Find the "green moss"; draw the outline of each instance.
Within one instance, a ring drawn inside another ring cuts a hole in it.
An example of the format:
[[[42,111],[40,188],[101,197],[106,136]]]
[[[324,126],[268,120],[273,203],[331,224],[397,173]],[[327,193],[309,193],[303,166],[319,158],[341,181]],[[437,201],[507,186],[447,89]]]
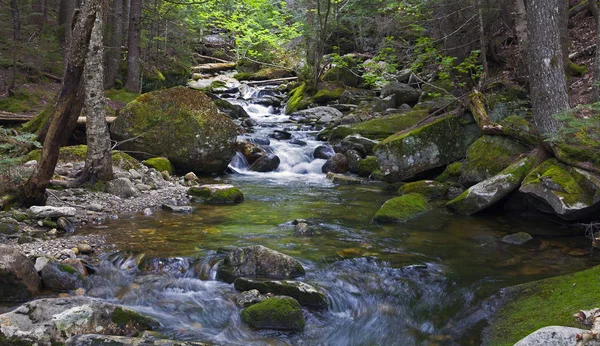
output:
[[[290,92],[290,97],[286,105],[286,111],[285,109],[286,114],[290,114],[307,108],[311,102],[307,99],[307,95],[305,95],[307,87],[306,83],[304,83],[299,86]]]
[[[368,156],[364,159],[359,161],[358,166],[358,172],[359,176],[363,177],[367,177],[369,176],[375,171],[379,169],[379,164],[376,157],[372,156]]]
[[[61,147],[60,149],[58,161],[63,163],[72,162],[80,162],[85,161],[87,150],[87,145],[76,145],[78,146]],[[140,163],[135,159],[126,153],[119,151],[113,150],[112,155],[113,165],[126,170],[133,169],[137,169],[140,167]],[[27,154],[24,161],[35,160],[40,161],[41,149],[36,149]]]
[[[240,203],[244,201],[244,196],[242,192],[238,188],[234,187],[229,188],[225,189],[220,189],[213,192],[207,187],[197,187],[195,186],[188,189],[188,194],[197,197],[201,198],[205,203],[210,204],[227,204]]]
[[[251,72],[241,72],[234,75],[234,78],[240,81],[245,81],[250,80],[251,77],[253,73]]]
[[[243,321],[253,328],[258,329],[270,329],[285,330],[300,331],[304,328],[305,322],[303,314],[299,304],[295,299],[288,297],[273,297],[242,310],[241,315]]]
[[[125,89],[113,89],[109,90],[105,90],[105,97],[113,101],[120,102],[126,104],[136,99],[140,94],[130,92]]]
[[[38,105],[40,97],[40,95],[36,93],[31,93],[26,91],[18,90],[14,96],[0,99],[0,110],[9,112],[14,113],[25,113],[30,111]]]
[[[443,173],[438,176],[435,180],[436,181],[441,183],[452,182],[458,182],[460,175],[462,174],[463,164],[462,162],[455,162],[447,166]]]
[[[498,123],[503,127],[505,133],[510,137],[518,139],[522,143],[530,146],[534,146],[537,144],[538,138],[533,131],[534,126],[531,125],[523,116],[512,115],[502,120]]]
[[[577,273],[529,283],[513,287],[506,290],[507,301],[499,310],[490,328],[488,344],[493,346],[512,345],[522,338],[542,327],[551,326],[567,326],[581,328],[586,328],[572,316],[579,311],[594,308],[598,306],[597,294],[600,283],[600,265],[593,268]]]
[[[419,181],[408,183],[404,185],[399,188],[398,193],[403,195],[415,193],[420,194],[430,199],[444,197],[449,189],[448,185],[434,181],[422,180]]]
[[[143,164],[148,167],[156,169],[159,172],[167,171],[170,175],[173,175],[175,171],[174,168],[168,159],[163,157],[157,157],[142,161],[142,165]]]
[[[60,263],[57,266],[60,271],[70,274],[78,274],[77,270],[75,269],[71,266],[66,264]]]
[[[312,98],[312,102],[319,103],[325,103],[327,102],[336,100],[340,98],[344,91],[344,90],[345,89],[340,87],[333,90],[323,89],[318,91]]]
[[[48,228],[52,229],[53,228],[57,228],[57,223],[49,219],[44,219],[42,222],[42,226]]]
[[[381,140],[413,126],[428,115],[426,110],[413,110],[406,113],[391,115],[383,118],[379,118],[356,124],[339,126],[333,129],[329,138],[329,142],[332,143],[341,140],[347,136],[353,134],[359,134],[370,139]]]
[[[48,104],[39,114],[31,120],[23,125],[21,129],[25,132],[35,133],[39,135],[44,126],[48,121],[54,112],[56,108],[56,103],[52,99]]]
[[[583,65],[579,65],[571,61],[570,60],[566,69],[566,72],[569,76],[580,77],[586,74],[588,71],[587,67]]]
[[[411,193],[388,200],[384,204],[377,212],[373,220],[375,222],[384,223],[406,221],[432,209],[431,207],[423,195],[415,193]]]
[[[159,325],[155,320],[148,317],[142,315],[132,310],[120,307],[116,307],[113,312],[111,316],[112,322],[122,327],[129,325],[135,325],[137,329],[144,330],[151,330]]]

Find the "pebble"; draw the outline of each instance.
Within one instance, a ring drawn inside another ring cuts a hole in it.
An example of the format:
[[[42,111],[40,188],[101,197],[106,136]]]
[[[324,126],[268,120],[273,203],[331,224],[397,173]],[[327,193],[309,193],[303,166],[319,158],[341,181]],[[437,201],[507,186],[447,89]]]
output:
[[[79,250],[77,247],[73,247],[71,250],[73,251],[75,255],[78,255],[80,251]]]
[[[195,173],[191,172],[188,173],[184,176],[185,180],[190,181],[194,181],[198,180],[198,178]]]
[[[153,213],[151,209],[149,208],[145,208],[143,211],[144,215],[147,216],[151,216]]]
[[[92,252],[92,248],[89,244],[85,244],[81,243],[83,244],[78,244],[77,247],[78,251],[82,254],[88,254]]]

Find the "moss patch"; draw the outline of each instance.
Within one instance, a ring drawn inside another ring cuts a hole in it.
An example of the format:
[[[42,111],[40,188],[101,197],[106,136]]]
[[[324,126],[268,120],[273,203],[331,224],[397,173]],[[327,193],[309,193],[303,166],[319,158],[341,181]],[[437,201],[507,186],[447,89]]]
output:
[[[364,159],[359,161],[358,166],[358,172],[359,176],[363,177],[367,177],[371,175],[374,171],[378,170],[379,166],[378,162],[376,157],[372,156],[369,156]]]
[[[431,207],[423,195],[415,193],[411,193],[388,200],[384,204],[377,212],[373,219],[374,222],[382,223],[399,222],[406,221],[432,209]]]
[[[434,181],[426,180],[419,181],[408,183],[404,185],[399,188],[398,193],[403,195],[415,193],[420,194],[424,196],[429,199],[439,198],[444,197],[449,189],[448,185]]]
[[[325,103],[327,102],[336,100],[340,98],[344,91],[344,88],[337,88],[333,90],[326,90],[328,89],[320,90],[312,97],[312,101],[316,103]]]
[[[39,103],[40,95],[22,90],[18,90],[14,96],[0,99],[0,110],[9,112],[14,113],[26,113],[30,111],[36,107]]]
[[[488,344],[496,346],[505,345],[512,345],[522,338],[542,327],[555,325],[582,328],[586,328],[572,316],[579,311],[594,308],[598,306],[597,294],[600,287],[600,265],[593,268],[577,273],[524,284],[506,289],[508,301],[500,308],[490,329]]]
[[[224,189],[218,189],[212,192],[210,188],[199,186],[201,187],[192,187],[188,190],[188,194],[197,197],[201,198],[205,203],[210,204],[229,204],[240,203],[244,201],[244,196],[242,192],[238,188],[232,187]]]
[[[307,95],[306,96],[307,88],[306,82],[299,86],[290,92],[290,97],[286,105],[285,113],[289,114],[305,109],[310,105],[310,101]]]
[[[533,131],[534,126],[527,121],[527,119],[521,116],[511,115],[500,121],[499,123],[503,128],[505,133],[509,136],[517,139],[524,144],[531,146],[536,146],[538,139],[537,135]]]
[[[142,161],[142,165],[143,164],[148,167],[156,169],[159,172],[167,171],[170,175],[173,175],[175,171],[174,168],[168,159],[163,157],[155,157],[157,158],[153,158],[146,160]]]
[[[299,304],[295,299],[288,297],[273,297],[242,310],[241,315],[243,321],[253,328],[258,329],[268,329],[283,330],[300,331],[304,328],[305,322],[303,314]]]
[[[353,134],[359,134],[364,137],[377,140],[381,140],[386,138],[401,131],[408,129],[427,116],[427,110],[414,110],[406,113],[397,114],[371,120],[356,124],[339,126],[333,129],[329,138],[329,142],[335,142],[341,140],[347,136]]]
[[[128,326],[135,326],[139,330],[151,330],[159,325],[158,322],[151,318],[142,315],[132,310],[120,307],[116,307],[113,312],[111,316],[111,321],[121,327]]]
[[[462,174],[463,164],[462,162],[455,162],[447,166],[443,173],[438,176],[435,180],[436,181],[441,183],[452,182],[458,182],[459,179],[461,174]]]
[[[67,264],[59,263],[58,266],[57,266],[60,271],[70,274],[78,274],[77,270]]]
[[[583,65],[579,65],[573,62],[569,61],[568,65],[566,69],[566,73],[570,76],[576,77],[580,77],[587,73],[588,71],[587,67]]]
[[[125,104],[126,104],[136,99],[140,94],[130,92],[125,89],[112,89],[110,90],[106,90],[105,93],[106,98],[113,101],[118,102]]]
[[[80,162],[85,161],[87,150],[87,145],[76,145],[78,146],[61,147],[60,149],[58,161],[63,163],[74,162]],[[135,159],[126,153],[119,151],[113,150],[112,153],[113,166],[116,166],[126,170],[133,169],[137,169],[140,167],[140,163]],[[25,161],[34,160],[39,161],[41,154],[40,148],[32,151],[25,157]]]

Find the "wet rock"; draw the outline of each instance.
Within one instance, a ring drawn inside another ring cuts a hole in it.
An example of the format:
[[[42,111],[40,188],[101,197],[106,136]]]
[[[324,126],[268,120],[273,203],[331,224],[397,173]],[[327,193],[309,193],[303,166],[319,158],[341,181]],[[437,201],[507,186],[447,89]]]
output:
[[[242,310],[241,314],[242,320],[254,329],[269,329],[287,331],[302,331],[305,324],[304,316],[299,303],[294,299],[290,297],[273,297]]]
[[[375,171],[379,169],[379,165],[376,157],[372,156],[369,156],[359,161],[358,166],[358,175],[362,177],[368,177]]]
[[[264,155],[259,158],[248,168],[250,171],[263,172],[268,172],[275,171],[279,167],[280,163],[280,158],[274,154],[269,153]]]
[[[424,195],[413,193],[387,200],[384,204],[377,212],[373,219],[373,222],[384,223],[403,222],[414,218],[432,209]]]
[[[281,130],[275,130],[269,137],[279,140],[288,140],[292,138],[292,134],[289,132]]]
[[[232,185],[222,184],[213,184],[211,185],[204,185],[197,187],[192,187],[188,190],[188,194],[202,199],[206,204],[227,204],[240,203],[244,201],[244,195],[238,188]]]
[[[346,156],[348,164],[348,171],[352,173],[357,173],[358,171],[358,167],[359,163],[362,158],[360,153],[355,150],[347,150],[344,155]]]
[[[57,226],[58,229],[63,231],[66,233],[74,233],[75,229],[75,228],[72,223],[68,219],[64,217],[59,217],[56,222]]]
[[[427,198],[432,199],[441,198],[445,196],[449,189],[449,185],[429,180],[422,180],[416,182],[408,183],[400,187],[398,191],[399,194],[404,194],[417,193],[421,194]]]
[[[66,265],[70,266],[83,276],[87,276],[88,272],[82,261],[80,259],[74,258],[76,259],[65,259],[60,263]],[[74,247],[74,251],[78,251],[78,249]]]
[[[298,118],[300,122],[308,122],[313,123],[326,124],[331,123],[337,121],[343,117],[343,113],[335,108],[323,106],[321,107],[316,107],[307,109],[292,113],[291,116]]]
[[[242,122],[242,126],[251,128],[257,126],[258,124],[259,123],[255,120],[250,118],[247,118]]]
[[[362,184],[363,180],[353,177],[340,174],[336,174],[331,172],[329,174],[328,172],[326,178],[336,184],[345,185],[355,185]]]
[[[72,291],[78,288],[82,288],[84,284],[83,279],[83,275],[76,269],[70,265],[54,261],[49,263],[42,269],[41,274],[42,280],[45,288],[51,291],[58,292],[65,292]]]
[[[33,263],[18,250],[8,246],[0,245],[0,301],[21,301],[30,299],[39,293],[41,288],[41,280],[37,273]]]
[[[217,272],[217,277],[225,282],[232,283],[237,277],[265,277],[281,279],[293,278],[305,274],[305,271],[300,262],[287,255],[265,247],[257,245],[233,249],[229,252],[219,266]]]
[[[236,150],[242,154],[246,160],[250,165],[263,156],[266,155],[266,151],[257,144],[253,143],[250,141],[244,141],[236,143]]]
[[[228,115],[231,119],[249,118],[248,114],[241,105],[233,104],[228,101],[221,99],[214,100],[215,105],[219,108],[220,111]]]
[[[271,296],[264,294],[266,295],[261,294],[257,289],[251,289],[253,290],[246,291],[236,295],[235,299],[238,306],[244,308],[261,302],[265,300]]]
[[[284,281],[271,281],[255,280],[244,278],[239,278],[234,281],[234,286],[237,290],[246,291],[255,289],[264,294],[270,293],[276,295],[288,296],[297,300],[301,305],[316,308],[327,308],[327,300],[325,294],[321,292],[312,286],[303,282],[286,280]]]
[[[348,161],[345,155],[337,153],[332,157],[323,165],[322,170],[323,173],[330,173],[328,172],[337,173],[343,173],[347,172],[348,168]]]
[[[305,236],[311,236],[315,234],[314,230],[306,223],[304,222],[300,222],[295,225],[295,235],[298,236],[304,237]]]
[[[78,251],[82,254],[88,254],[92,252],[93,251],[92,247],[88,244],[81,243],[83,244],[78,244],[77,247]]]
[[[107,183],[107,192],[114,195],[124,198],[135,197],[139,196],[139,192],[133,183],[127,178],[118,178],[113,180],[112,180]]]
[[[327,160],[334,156],[335,155],[335,151],[333,149],[330,145],[320,145],[314,149],[313,155],[315,159],[323,159]]]
[[[154,258],[146,259],[141,263],[141,268],[144,272],[151,273],[157,273],[178,276],[184,275],[190,268],[190,260],[186,258],[180,257],[173,258]]]
[[[549,326],[537,330],[517,342],[514,346],[552,346],[575,345],[578,334],[584,334],[590,332],[587,330],[570,327],[554,326]],[[600,345],[600,340],[590,340],[584,345],[595,346]]]
[[[520,232],[508,235],[501,238],[501,241],[508,244],[518,245],[522,245],[529,241],[533,239],[533,237],[529,234],[525,232]]]
[[[268,146],[271,144],[269,139],[265,138],[251,138],[250,141],[255,144],[258,145]]]
[[[360,153],[362,158],[373,154],[373,148],[380,142],[358,135],[349,135],[342,140],[341,143],[342,148],[346,150],[354,150]]]
[[[158,338],[136,337],[115,336],[92,334],[87,335],[73,336],[66,341],[65,346],[210,346],[207,344],[198,342],[170,340]]]
[[[42,299],[29,302],[11,312],[0,315],[0,340],[4,340],[9,345],[50,345],[63,344],[72,336],[85,334],[132,335],[140,332],[158,327],[159,323],[132,310],[99,300],[85,297],[72,297],[70,298]]]
[[[302,146],[302,147],[307,145],[308,144],[304,141],[297,139],[292,139],[289,143],[293,145]]]
[[[49,218],[56,219],[60,217],[74,217],[76,213],[76,209],[72,207],[65,207],[43,206],[33,206],[28,209],[28,214],[31,218],[44,219]]]
[[[535,159],[529,156],[518,160],[494,177],[485,180],[473,186],[454,199],[448,202],[445,206],[458,213],[470,215],[486,209],[502,200],[510,194],[517,190],[533,166]]]
[[[418,101],[421,93],[416,89],[406,84],[398,82],[392,81],[387,84],[382,88],[381,93],[382,99],[391,95],[395,95],[396,102],[396,106],[400,106],[403,104],[415,105]]]
[[[162,207],[162,209],[168,211],[176,213],[189,213],[193,212],[193,208],[190,206],[179,206],[167,204],[163,204]]]

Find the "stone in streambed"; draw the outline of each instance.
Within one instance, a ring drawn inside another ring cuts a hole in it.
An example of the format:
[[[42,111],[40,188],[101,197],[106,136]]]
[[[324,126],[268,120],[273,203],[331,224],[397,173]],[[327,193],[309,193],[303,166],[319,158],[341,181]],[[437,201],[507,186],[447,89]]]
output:
[[[305,321],[303,313],[299,303],[294,299],[290,297],[273,297],[242,310],[241,314],[242,320],[254,329],[269,329],[285,331],[292,331],[296,332],[304,330]]]
[[[393,198],[385,202],[383,206],[378,210],[373,219],[373,222],[384,223],[403,222],[414,218],[432,209],[427,200],[422,194],[411,193],[399,197]]]
[[[337,153],[327,161],[322,167],[322,172],[325,173],[333,172],[334,173],[346,173],[348,169],[348,160],[344,154]]]
[[[335,155],[335,152],[333,148],[329,145],[318,145],[320,146],[316,147],[313,153],[313,157],[316,159],[323,159],[327,160],[331,158]]]
[[[193,209],[191,206],[179,206],[167,204],[163,204],[162,207],[163,210],[169,211],[175,213],[190,213],[194,210]]]
[[[242,292],[235,297],[236,304],[240,307],[244,308],[261,302],[272,296],[270,295],[265,295],[261,294],[258,290],[254,289]]]
[[[20,301],[30,299],[39,293],[41,288],[41,280],[37,273],[33,263],[27,259],[24,254],[9,246],[0,245],[0,301]]]
[[[28,211],[28,215],[32,218],[40,219],[44,219],[49,218],[56,219],[60,217],[75,217],[76,209],[72,207],[64,207],[42,206],[31,206]]]
[[[298,236],[303,237],[308,236],[312,236],[316,233],[315,232],[306,222],[300,222],[295,225],[295,235]]]
[[[124,178],[119,178],[112,180],[107,183],[107,192],[114,195],[118,196],[122,198],[137,197],[139,196],[139,190],[135,186],[131,180],[123,177]]]
[[[141,337],[115,336],[109,335],[88,334],[86,335],[80,335],[71,337],[66,341],[65,346],[210,346],[207,344],[198,342],[186,341],[179,341],[156,338],[157,337],[145,337],[145,334]]]
[[[256,280],[245,278],[239,278],[234,281],[234,286],[237,290],[246,291],[255,289],[264,294],[270,293],[276,295],[288,296],[297,300],[301,305],[316,308],[327,308],[327,300],[325,295],[314,287],[303,282],[286,280],[284,281],[270,281]]]
[[[422,180],[415,182],[407,183],[399,188],[398,193],[404,195],[404,194],[417,193],[421,194],[427,198],[432,199],[441,198],[445,196],[449,189],[449,185],[429,180]]]
[[[264,155],[259,158],[248,168],[250,171],[263,172],[268,172],[275,171],[279,167],[280,163],[280,158],[274,154],[269,153]]]
[[[501,241],[508,244],[519,245],[525,244],[527,242],[533,239],[533,237],[529,234],[525,232],[520,232],[508,235],[501,238]]]
[[[222,184],[212,184],[210,185],[195,186],[188,189],[188,194],[202,199],[206,204],[229,204],[240,203],[244,201],[244,195],[238,188],[232,185]]]
[[[73,266],[66,263],[52,261],[45,265],[41,271],[42,280],[46,289],[56,292],[68,292],[83,287],[84,284],[83,279],[83,275],[75,268]]]
[[[271,249],[258,245],[245,247],[230,249],[223,261],[218,267],[217,272],[217,278],[232,284],[237,277],[261,277],[281,279],[287,279],[297,277],[305,274],[305,271],[301,263],[289,256]]]
[[[362,180],[357,178],[340,174],[335,174],[331,172],[327,173],[326,178],[336,184],[345,185],[355,185],[362,184]]]

